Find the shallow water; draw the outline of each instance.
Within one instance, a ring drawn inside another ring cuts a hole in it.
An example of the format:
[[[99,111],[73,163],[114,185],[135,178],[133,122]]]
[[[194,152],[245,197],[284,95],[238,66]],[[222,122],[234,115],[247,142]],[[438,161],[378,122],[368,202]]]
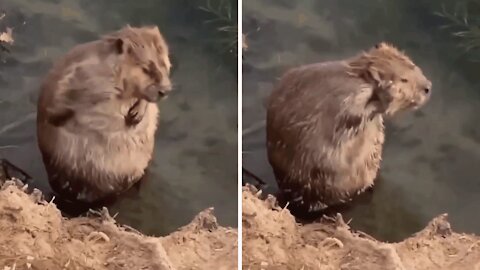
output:
[[[391,42],[407,52],[433,82],[432,100],[419,111],[398,116],[388,122],[386,145],[384,152],[380,179],[369,199],[356,202],[353,207],[344,213],[348,219],[352,218],[352,226],[384,240],[394,241],[405,237],[423,228],[430,219],[442,213],[448,212],[453,228],[460,231],[480,233],[480,218],[478,211],[480,188],[480,128],[478,124],[480,112],[480,80],[477,74],[480,64],[470,62],[447,32],[439,29],[445,22],[431,13],[441,10],[441,2],[433,0],[397,0],[393,1],[373,0],[360,1],[352,0],[327,1],[323,0],[290,1],[284,0],[244,0],[243,21],[243,31],[247,36],[249,51],[244,54],[243,89],[243,128],[247,129],[265,119],[265,99],[269,94],[276,79],[288,68],[298,65],[348,57],[383,40]],[[244,165],[269,184],[268,192],[276,192],[277,188],[266,155],[264,129],[259,129],[243,137]]]
[[[174,68],[172,81],[175,85],[175,92],[166,100],[161,103],[161,122],[157,134],[154,160],[149,170],[149,177],[142,184],[139,192],[133,193],[119,201],[110,210],[111,214],[118,212],[118,220],[148,234],[163,235],[187,223],[201,210],[213,206],[220,224],[237,226],[237,81],[236,64],[229,61],[229,56],[211,48],[209,41],[214,35],[201,24],[199,12],[190,1],[156,1],[150,0],[136,1],[18,0],[1,0],[0,9],[5,10],[7,16],[0,23],[0,27],[13,26],[15,44],[0,66],[0,158],[4,156],[34,177],[34,185],[45,191],[49,189],[39,151],[36,146],[35,123],[36,102],[40,80],[51,66],[52,62],[76,44],[95,39],[101,34],[117,29],[127,24],[137,25],[156,24],[164,34],[172,51]]]

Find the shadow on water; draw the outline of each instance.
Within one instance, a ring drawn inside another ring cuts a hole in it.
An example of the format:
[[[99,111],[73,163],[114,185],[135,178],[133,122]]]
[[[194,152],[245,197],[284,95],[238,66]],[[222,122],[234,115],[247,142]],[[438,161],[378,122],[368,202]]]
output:
[[[480,97],[478,73],[478,63],[473,64],[458,47],[458,42],[448,34],[438,28],[446,22],[432,13],[441,9],[442,1],[428,0],[401,0],[389,1],[377,0],[301,1],[243,0],[243,31],[247,35],[249,50],[244,54],[243,71],[243,128],[250,128],[265,119],[265,100],[277,78],[290,67],[304,64],[348,57],[383,40],[393,43],[411,56],[433,83],[433,95],[431,101],[419,111],[398,116],[388,121],[386,141],[381,171],[382,180],[364,200],[358,200],[341,211],[354,229],[361,230],[383,240],[392,241],[402,239],[424,227],[434,216],[447,212],[454,228],[461,231],[480,233],[480,217],[475,215],[478,211],[478,196],[480,189],[478,178],[480,174],[480,130],[478,123],[480,112]],[[243,137],[243,165],[267,183],[266,192],[277,193],[277,187],[266,154],[264,129],[259,129]]]
[[[201,23],[206,17],[197,7],[204,1],[169,0],[159,1],[150,0],[140,1],[14,0],[5,0],[0,3],[0,8],[7,15],[0,23],[0,27],[13,26],[15,44],[0,66],[0,146],[11,146],[0,148],[0,158],[6,158],[33,176],[33,185],[48,193],[49,187],[39,151],[36,146],[35,123],[36,102],[41,78],[45,75],[55,59],[77,44],[95,39],[100,35],[117,29],[127,24],[136,25],[157,24],[170,45],[174,65],[173,80],[175,92],[161,104],[161,118],[156,138],[155,156],[150,167],[147,181],[143,181],[139,188],[122,197],[111,206],[110,213],[118,213],[117,220],[148,234],[161,235],[168,233],[187,223],[201,210],[213,206],[220,223],[236,227],[237,213],[237,188],[237,82],[236,57],[215,48],[211,42],[217,35]]]

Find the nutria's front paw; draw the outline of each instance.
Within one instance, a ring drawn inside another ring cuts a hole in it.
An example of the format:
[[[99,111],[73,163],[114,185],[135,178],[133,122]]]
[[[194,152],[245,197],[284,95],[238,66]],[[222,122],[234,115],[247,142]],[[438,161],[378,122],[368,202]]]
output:
[[[144,116],[146,110],[147,104],[148,103],[144,100],[138,100],[129,110],[126,116],[125,117],[125,122],[127,126],[134,126],[141,122]]]

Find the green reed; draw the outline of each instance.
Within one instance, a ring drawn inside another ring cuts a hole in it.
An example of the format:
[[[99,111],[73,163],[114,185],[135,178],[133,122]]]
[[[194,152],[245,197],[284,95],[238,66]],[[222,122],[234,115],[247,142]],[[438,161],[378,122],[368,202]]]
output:
[[[236,61],[237,57],[238,40],[237,5],[237,1],[231,0],[205,0],[203,4],[197,7],[204,12],[206,16],[203,22],[204,24],[212,29],[216,32],[215,41],[221,50],[222,53],[227,53],[233,56]]]

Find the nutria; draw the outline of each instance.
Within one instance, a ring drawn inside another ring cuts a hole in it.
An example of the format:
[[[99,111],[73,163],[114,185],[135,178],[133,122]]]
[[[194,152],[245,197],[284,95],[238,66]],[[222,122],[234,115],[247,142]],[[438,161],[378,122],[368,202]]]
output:
[[[373,185],[379,169],[384,138],[384,116],[390,116],[400,111],[419,108],[427,102],[431,93],[431,83],[417,66],[404,54],[391,45],[384,43],[380,43],[369,50],[346,60],[319,63],[302,66],[287,71],[279,81],[268,100],[267,117],[267,140],[268,160],[273,168],[276,179],[283,196],[298,209],[313,212],[348,201],[356,194],[359,194]]]
[[[105,35],[98,40],[78,45],[56,62],[42,83],[37,111],[37,130],[38,144],[52,189],[61,197],[70,200],[92,203],[114,196],[124,191],[141,179],[152,157],[154,146],[154,136],[156,131],[159,111],[156,100],[167,95],[171,88],[169,76],[171,66],[167,44],[156,26],[133,27],[127,26],[118,31]]]

